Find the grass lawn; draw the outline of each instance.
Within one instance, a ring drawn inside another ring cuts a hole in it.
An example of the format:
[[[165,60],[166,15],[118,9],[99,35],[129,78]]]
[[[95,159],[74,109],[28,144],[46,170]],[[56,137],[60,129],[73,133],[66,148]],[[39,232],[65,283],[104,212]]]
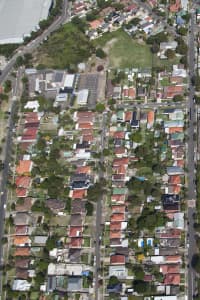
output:
[[[95,47],[102,47],[108,55],[110,68],[127,68],[134,67],[139,68],[152,67],[152,62],[154,67],[163,66],[170,67],[179,61],[178,57],[171,60],[160,60],[155,54],[153,57],[150,49],[150,45],[147,45],[144,41],[139,42],[130,37],[122,28],[113,32],[106,33],[101,37],[93,41]]]
[[[85,237],[84,240],[84,247],[90,247],[90,237]]]
[[[152,67],[152,54],[150,50],[149,46],[144,43],[140,44],[134,40],[126,33],[121,29],[118,30],[110,33],[105,33],[101,38],[94,40],[95,46],[103,47],[106,52],[108,53],[110,66],[111,68],[115,68],[120,67],[118,68],[137,67]]]
[[[85,264],[88,264],[88,254],[86,253],[84,254],[82,254],[81,257],[81,262]]]
[[[35,300],[39,299],[39,293],[37,292],[32,292],[30,296],[30,298],[31,300]]]

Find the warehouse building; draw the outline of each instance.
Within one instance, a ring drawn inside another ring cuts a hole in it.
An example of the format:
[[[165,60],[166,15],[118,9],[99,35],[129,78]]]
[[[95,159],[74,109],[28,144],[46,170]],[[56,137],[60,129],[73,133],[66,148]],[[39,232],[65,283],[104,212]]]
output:
[[[39,26],[38,25],[40,21],[45,19],[48,17],[51,6],[53,0],[0,0],[0,44],[14,44],[23,43],[24,37],[30,36],[30,32],[38,30]]]

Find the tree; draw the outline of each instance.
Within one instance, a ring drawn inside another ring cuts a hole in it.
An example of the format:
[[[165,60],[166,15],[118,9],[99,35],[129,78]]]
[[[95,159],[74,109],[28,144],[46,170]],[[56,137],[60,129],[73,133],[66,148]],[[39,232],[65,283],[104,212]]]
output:
[[[186,35],[188,30],[186,29],[188,28],[182,27],[178,29],[177,28],[177,33],[183,36],[185,36]]]
[[[97,103],[96,107],[96,111],[99,113],[102,113],[105,109],[105,105],[102,103]]]
[[[169,59],[173,59],[175,56],[175,52],[171,49],[167,49],[165,52],[165,56]]]
[[[92,203],[88,201],[87,201],[85,205],[86,213],[87,211],[86,215],[88,216],[92,216],[93,214],[93,212],[94,208]]]
[[[102,50],[104,49],[98,48],[96,50],[96,56],[102,59],[106,57],[106,53]]]
[[[149,289],[149,284],[145,282],[142,280],[135,280],[133,281],[133,285],[134,291],[135,291],[139,294],[143,294],[147,292]]]
[[[56,246],[57,241],[58,239],[57,235],[53,235],[49,237],[46,242],[46,249],[49,251],[55,248]]]
[[[191,265],[195,270],[196,272],[200,274],[200,254],[194,254],[192,258]]]
[[[142,135],[140,131],[137,131],[131,134],[130,135],[129,137],[131,141],[135,142],[136,143],[140,143],[142,140]]]
[[[109,281],[108,285],[110,286],[114,286],[120,283],[119,279],[115,276],[111,276],[109,279]]]
[[[15,67],[16,66],[18,68],[24,64],[24,60],[22,56],[18,56],[16,59]]]
[[[12,84],[11,80],[6,80],[4,84],[4,89],[5,93],[9,93],[10,92],[12,88]]]
[[[183,96],[181,95],[175,95],[173,98],[174,103],[175,102],[179,102],[183,101]]]
[[[142,267],[143,266],[138,265],[134,265],[133,268],[133,270],[135,277],[136,280],[143,280],[144,278],[145,273]]]

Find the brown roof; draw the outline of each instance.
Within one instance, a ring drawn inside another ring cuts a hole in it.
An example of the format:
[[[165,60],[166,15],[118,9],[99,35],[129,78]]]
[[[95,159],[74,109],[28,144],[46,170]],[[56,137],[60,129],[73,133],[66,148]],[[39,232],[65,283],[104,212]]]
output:
[[[16,259],[15,262],[15,267],[18,268],[25,268],[25,269],[29,267],[30,260],[29,259],[25,259],[23,258],[21,259]]]
[[[19,225],[15,226],[15,234],[18,235],[26,235],[28,232],[28,226],[24,225]]]
[[[16,271],[16,278],[21,279],[25,279],[26,280],[29,276],[28,270],[17,268]]]
[[[21,204],[16,204],[15,210],[18,212],[23,212],[30,211],[33,204],[33,199],[29,197],[26,198],[22,200],[24,201],[19,203]]]
[[[28,160],[20,160],[19,163],[16,168],[16,173],[20,175],[29,174],[32,168],[32,161]]]
[[[110,258],[110,264],[118,264],[116,265],[121,264],[125,264],[125,256],[123,255],[112,255]]]
[[[65,207],[65,203],[60,200],[54,199],[49,199],[47,200],[46,201],[46,206],[54,212],[55,211],[65,210],[64,209]]]

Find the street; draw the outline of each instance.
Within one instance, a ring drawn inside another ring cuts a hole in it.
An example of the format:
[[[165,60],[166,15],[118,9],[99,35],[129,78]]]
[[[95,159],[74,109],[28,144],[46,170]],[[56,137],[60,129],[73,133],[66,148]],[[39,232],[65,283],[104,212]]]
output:
[[[101,251],[100,246],[101,248],[101,238],[102,234],[101,229],[102,211],[102,207],[103,195],[99,195],[99,198],[97,202],[96,213],[96,225],[95,238],[96,242],[95,251],[96,260],[95,269],[95,300],[101,299],[99,297],[99,272],[101,264],[101,256],[100,258]],[[106,129],[107,114],[103,113],[102,120],[102,124],[101,141],[100,146],[101,144],[101,153],[105,147]],[[100,167],[99,174],[99,180],[101,181],[102,178],[104,178],[104,173]],[[102,154],[100,160],[100,162],[103,166],[104,162],[104,157],[102,152]]]
[[[196,121],[196,117],[194,101],[195,88],[192,84],[191,79],[195,74],[195,38],[194,33],[195,19],[195,15],[192,11],[189,31],[190,32],[188,40],[188,56],[189,72],[190,76],[189,81],[189,88],[188,107],[188,111],[190,115],[188,119],[189,123],[188,128],[188,133],[187,131],[188,137],[187,161],[188,175],[188,200],[196,200],[195,171],[196,166],[195,165],[194,155],[195,151],[194,130],[194,122]],[[195,213],[195,207],[188,207],[188,241],[189,245],[188,252],[188,264],[188,299],[192,300],[195,292],[195,273],[191,265],[192,258],[195,253],[196,249],[194,222],[193,214]]]

